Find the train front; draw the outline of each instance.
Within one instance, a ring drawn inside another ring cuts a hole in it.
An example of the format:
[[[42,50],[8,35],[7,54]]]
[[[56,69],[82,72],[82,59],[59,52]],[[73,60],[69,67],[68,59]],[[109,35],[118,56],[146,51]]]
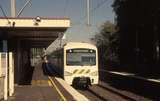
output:
[[[65,81],[69,83],[71,85],[81,85],[87,87],[90,85],[97,84],[98,84],[98,77],[99,79],[98,72],[98,59],[97,48],[95,46],[87,44],[88,45],[82,44],[80,45],[72,45],[72,47],[65,47],[64,50],[64,56],[65,54],[64,63],[64,77]]]

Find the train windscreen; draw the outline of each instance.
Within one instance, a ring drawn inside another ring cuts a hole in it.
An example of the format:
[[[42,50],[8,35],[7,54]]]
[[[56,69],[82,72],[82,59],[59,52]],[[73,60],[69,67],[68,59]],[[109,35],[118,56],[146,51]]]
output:
[[[86,65],[93,66],[91,65],[96,65],[96,51],[92,49],[70,49],[66,50],[66,61],[67,65],[81,65],[82,66]]]

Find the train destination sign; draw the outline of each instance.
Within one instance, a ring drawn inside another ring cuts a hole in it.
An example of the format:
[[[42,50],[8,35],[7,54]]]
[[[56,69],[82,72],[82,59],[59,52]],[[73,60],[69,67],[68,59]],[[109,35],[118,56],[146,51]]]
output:
[[[94,50],[88,49],[69,49],[71,50],[67,50],[67,52],[72,53],[72,52],[75,53],[90,53],[94,52]]]

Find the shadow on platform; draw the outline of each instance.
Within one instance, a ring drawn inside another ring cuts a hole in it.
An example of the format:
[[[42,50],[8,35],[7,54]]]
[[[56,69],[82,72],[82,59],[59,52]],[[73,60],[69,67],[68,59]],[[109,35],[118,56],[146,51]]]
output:
[[[27,63],[24,65],[24,69],[25,68],[21,78],[20,77],[19,85],[30,85],[32,80],[33,72],[35,67],[30,65],[31,64]]]

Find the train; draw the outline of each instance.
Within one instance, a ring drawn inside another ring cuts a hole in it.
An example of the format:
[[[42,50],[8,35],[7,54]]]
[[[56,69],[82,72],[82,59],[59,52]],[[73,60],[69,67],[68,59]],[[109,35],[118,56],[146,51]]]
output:
[[[98,51],[96,46],[89,43],[77,42],[68,42],[70,43],[66,43],[62,48],[59,48],[55,50],[50,54],[48,56],[48,61],[52,64],[54,69],[68,84],[73,85],[81,85],[85,87],[87,87],[91,85],[95,85],[98,84],[99,80],[98,63]]]

